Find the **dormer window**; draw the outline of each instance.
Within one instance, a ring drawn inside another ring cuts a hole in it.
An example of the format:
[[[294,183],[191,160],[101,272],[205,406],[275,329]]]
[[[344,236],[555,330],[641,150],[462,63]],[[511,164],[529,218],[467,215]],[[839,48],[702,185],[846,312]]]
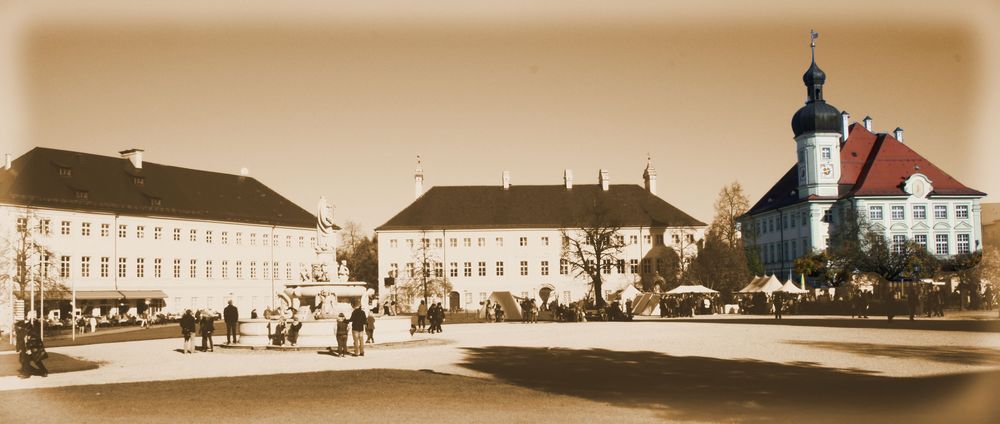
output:
[[[134,185],[139,186],[143,186],[144,184],[144,177],[142,176],[132,176],[132,181]]]
[[[150,201],[150,205],[153,206],[162,206],[162,200],[158,198],[151,198]]]
[[[72,176],[72,169],[67,167],[58,167],[58,172],[60,176],[67,177]]]
[[[89,199],[89,192],[84,190],[77,190],[76,192],[75,190],[75,195],[76,199],[81,200],[85,200]]]

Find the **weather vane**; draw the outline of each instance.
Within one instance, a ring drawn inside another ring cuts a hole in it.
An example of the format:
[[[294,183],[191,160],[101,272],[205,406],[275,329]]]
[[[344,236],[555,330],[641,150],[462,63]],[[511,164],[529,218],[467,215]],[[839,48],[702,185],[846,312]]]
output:
[[[818,38],[819,34],[813,30],[811,28],[810,33],[810,46],[812,51],[813,61],[815,58],[815,45],[816,47],[815,40]]]

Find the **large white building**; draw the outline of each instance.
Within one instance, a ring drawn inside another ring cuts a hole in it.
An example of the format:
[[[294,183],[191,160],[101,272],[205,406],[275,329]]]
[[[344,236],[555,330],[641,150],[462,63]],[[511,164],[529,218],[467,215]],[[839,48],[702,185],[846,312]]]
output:
[[[19,239],[22,230],[38,244],[52,252],[48,257],[35,257],[27,265],[30,280],[53,279],[76,292],[77,306],[85,314],[137,313],[149,306],[155,311],[172,312],[203,308],[221,309],[231,298],[240,308],[241,315],[274,304],[273,291],[289,281],[299,281],[300,270],[315,261],[316,217],[251,177],[211,172],[145,162],[140,149],[127,150],[115,157],[36,147],[14,161],[7,159],[0,173],[0,241],[5,247]],[[46,309],[69,309],[70,292],[47,293]],[[2,274],[15,275],[14,261],[8,260]],[[9,291],[4,297],[4,307],[11,308]],[[2,316],[11,316],[8,308]]]
[[[376,230],[379,244],[379,275],[401,284],[421,278],[422,263],[426,262],[427,274],[432,278],[445,278],[454,290],[442,300],[451,309],[475,310],[494,291],[509,291],[515,296],[551,302],[554,298],[564,303],[585,298],[591,290],[586,278],[576,277],[562,256],[562,229],[571,228],[582,214],[591,213],[595,201],[600,198],[606,201],[621,224],[620,236],[626,246],[617,260],[602,264],[605,295],[635,283],[651,284],[658,274],[668,272],[667,249],[676,252],[674,258],[690,259],[696,252],[696,242],[703,237],[705,225],[656,196],[656,171],[648,164],[644,175],[645,185],[611,184],[607,171],[599,171],[597,184],[575,184],[571,170],[565,171],[563,185],[511,185],[509,173],[503,171],[500,186],[445,186],[423,191],[423,171],[418,167],[415,177],[416,200]],[[393,294],[392,288],[381,286],[381,293]]]
[[[791,122],[798,160],[760,199],[741,219],[742,232],[749,246],[755,246],[767,272],[782,275],[792,272],[794,258],[829,247],[831,232],[840,221],[850,216],[863,217],[874,231],[881,233],[895,246],[901,246],[910,239],[924,246],[932,253],[942,257],[981,250],[982,244],[980,199],[986,195],[960,183],[905,144],[901,127],[889,134],[874,132],[870,116],[861,123],[851,123],[847,112],[841,112],[824,100],[822,91],[827,76],[813,61],[803,77],[808,97],[806,104],[795,113]]]

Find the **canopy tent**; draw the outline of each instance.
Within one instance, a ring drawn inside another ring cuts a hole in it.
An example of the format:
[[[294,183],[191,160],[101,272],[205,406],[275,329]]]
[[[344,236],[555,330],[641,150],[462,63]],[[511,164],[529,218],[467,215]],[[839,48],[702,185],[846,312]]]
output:
[[[769,294],[782,288],[782,283],[773,275],[766,277],[757,277],[745,287],[738,292],[741,293],[754,293],[761,292]]]
[[[702,285],[681,285],[665,293],[668,294],[681,294],[696,293],[705,294],[718,293],[718,291],[708,288]]]
[[[786,293],[795,294],[805,294],[809,292],[808,290],[804,290],[795,285],[792,280],[788,280],[778,291]]]
[[[631,284],[624,288],[613,293],[609,296],[607,300],[610,301],[617,300],[623,303],[630,299],[635,303],[637,297],[643,294],[642,292],[637,289]]]
[[[632,311],[634,315],[644,315],[646,316],[659,314],[659,304],[661,295],[656,293],[643,293],[635,302]]]
[[[520,303],[510,291],[493,291],[489,298],[494,304],[499,303],[504,313],[505,320],[520,320],[522,316],[521,313]]]

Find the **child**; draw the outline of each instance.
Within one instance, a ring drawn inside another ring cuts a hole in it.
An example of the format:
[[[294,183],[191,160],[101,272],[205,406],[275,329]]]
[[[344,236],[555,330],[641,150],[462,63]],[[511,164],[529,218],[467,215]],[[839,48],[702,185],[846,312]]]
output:
[[[288,328],[288,340],[291,346],[296,346],[299,332],[302,326],[302,324],[297,317],[293,317],[291,323]]]
[[[366,343],[374,343],[374,339],[373,337],[375,325],[375,319],[374,314],[368,314],[366,321],[366,330],[367,338]]]
[[[344,357],[347,353],[348,325],[349,324],[344,314],[340,313],[337,319],[337,323],[336,336],[338,345],[337,356]]]

